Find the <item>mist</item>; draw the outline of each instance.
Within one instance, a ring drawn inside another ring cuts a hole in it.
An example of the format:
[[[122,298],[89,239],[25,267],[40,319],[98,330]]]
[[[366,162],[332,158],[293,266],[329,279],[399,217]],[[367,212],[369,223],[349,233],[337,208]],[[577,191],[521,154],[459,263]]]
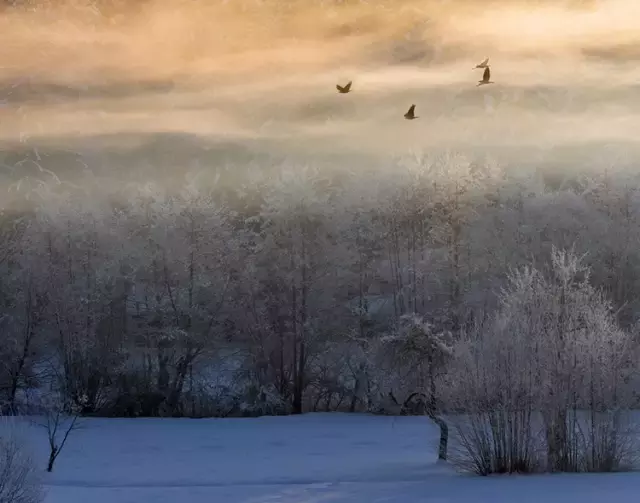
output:
[[[638,120],[640,71],[635,64],[640,36],[634,23],[640,13],[640,5],[630,0],[579,2],[380,1],[364,2],[247,1],[188,2],[161,0],[135,3],[55,3],[4,8],[0,24],[1,110],[0,139],[13,156],[2,161],[12,165],[34,147],[49,157],[47,168],[72,181],[86,168],[117,182],[123,172],[163,178],[193,165],[252,162],[272,156],[304,162],[348,162],[352,168],[418,150],[455,149],[475,155],[493,155],[505,163],[583,163],[605,146],[618,157],[635,158],[633,143]],[[476,88],[482,71],[471,69],[485,57],[491,57],[493,85]],[[158,143],[173,153],[171,166],[147,166],[158,155]],[[353,80],[353,93],[339,96],[334,84]],[[418,121],[404,121],[401,116],[413,102],[417,105]],[[83,158],[71,163],[64,151]]]

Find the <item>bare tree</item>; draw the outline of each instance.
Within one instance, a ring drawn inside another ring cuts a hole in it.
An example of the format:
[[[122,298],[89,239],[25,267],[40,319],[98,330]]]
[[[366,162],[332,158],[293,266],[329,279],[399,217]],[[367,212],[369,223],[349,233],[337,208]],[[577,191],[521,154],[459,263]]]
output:
[[[79,420],[83,399],[80,404],[76,404],[65,406],[64,402],[58,398],[57,394],[53,393],[39,401],[42,414],[42,418],[36,420],[36,424],[46,430],[49,449],[49,454],[47,464],[47,472],[53,471],[55,461],[61,453],[71,433],[81,427]]]

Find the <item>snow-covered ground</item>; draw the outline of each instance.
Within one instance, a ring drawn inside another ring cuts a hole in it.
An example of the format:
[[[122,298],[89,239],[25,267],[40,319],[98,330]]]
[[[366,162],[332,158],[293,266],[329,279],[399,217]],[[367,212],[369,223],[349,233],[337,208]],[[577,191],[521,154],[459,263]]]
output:
[[[335,503],[468,503],[537,503],[640,502],[640,474],[476,477],[460,475],[435,462],[434,449],[438,431],[423,417],[381,417],[339,414],[310,414],[296,417],[269,417],[254,419],[191,420],[187,419],[94,419],[84,421],[84,429],[73,432],[52,473],[46,475],[47,494],[46,503]],[[45,465],[47,444],[44,431],[36,429],[29,433],[40,461]]]

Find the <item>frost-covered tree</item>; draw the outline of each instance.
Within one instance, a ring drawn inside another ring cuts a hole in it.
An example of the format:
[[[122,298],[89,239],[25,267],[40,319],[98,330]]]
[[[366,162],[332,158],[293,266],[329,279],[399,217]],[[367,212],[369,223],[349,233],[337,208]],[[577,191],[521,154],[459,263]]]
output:
[[[407,391],[412,389],[406,385],[411,382],[416,387],[404,397],[402,407],[406,410],[416,398],[424,400],[422,410],[440,427],[439,460],[447,460],[448,439],[449,435],[447,422],[442,416],[442,406],[438,391],[438,383],[452,351],[452,338],[450,333],[436,330],[434,326],[416,313],[402,316],[396,332],[381,339],[381,349],[385,351],[392,365],[390,371],[399,371],[405,374],[400,379]]]
[[[553,249],[551,259],[551,267],[547,274],[529,266],[512,273],[509,278],[509,286],[503,291],[499,310],[490,327],[469,333],[457,345],[455,363],[451,369],[451,404],[466,415],[453,422],[463,454],[459,459],[464,466],[480,473],[545,469],[556,471],[611,470],[623,467],[629,453],[624,420],[634,403],[629,383],[634,372],[635,344],[631,336],[618,328],[611,303],[589,283],[589,270],[574,253]],[[544,437],[536,438],[537,424],[542,427]],[[547,453],[544,459],[538,456],[541,445]]]
[[[0,303],[2,310],[0,317],[0,325],[2,332],[0,339],[0,407],[9,412],[16,412],[18,396],[23,389],[36,384],[36,374],[35,367],[42,348],[39,342],[42,327],[43,309],[46,304],[46,292],[44,287],[43,272],[37,261],[38,251],[43,249],[34,232],[34,216],[32,212],[22,215],[1,215],[0,232],[2,232],[2,250],[3,254],[0,258]]]
[[[429,396],[428,358],[390,358],[396,353],[382,343],[384,335],[400,334],[406,315],[419,317],[433,335],[450,331],[455,339],[483,340],[485,351],[496,341],[494,360],[514,341],[511,328],[521,316],[515,311],[501,329],[497,318],[506,319],[506,302],[499,290],[509,281],[509,271],[529,265],[549,288],[557,280],[550,250],[555,246],[573,250],[590,270],[590,286],[610,298],[621,327],[628,331],[635,327],[640,273],[637,216],[640,206],[638,178],[614,168],[601,175],[549,177],[542,169],[504,169],[489,160],[461,154],[424,152],[382,165],[305,167],[292,163],[236,169],[209,170],[169,188],[160,183],[114,187],[86,178],[76,190],[66,183],[22,183],[12,191],[11,208],[0,215],[0,390],[8,407],[18,404],[26,389],[35,386],[64,389],[69,403],[87,396],[84,413],[122,415],[274,414],[316,409],[399,413],[406,399],[420,388]],[[438,377],[437,394],[442,399],[462,390],[450,371]],[[415,362],[422,362],[422,374],[416,371]],[[458,358],[438,369],[461,363]],[[472,344],[470,355],[482,349]]]
[[[43,276],[48,286],[48,303],[47,310],[51,348],[56,351],[55,358],[49,359],[52,369],[58,376],[58,384],[70,402],[76,404],[82,399],[85,412],[94,412],[104,406],[109,399],[108,393],[116,368],[122,362],[121,339],[122,331],[117,328],[114,309],[121,294],[121,257],[115,253],[120,249],[121,236],[110,220],[111,212],[107,206],[76,199],[68,201],[51,201],[46,211],[41,213],[40,222],[44,245],[43,263],[47,265]]]
[[[215,355],[221,348],[221,343],[227,336],[232,293],[242,259],[238,236],[234,236],[230,220],[233,214],[224,205],[220,205],[207,194],[190,190],[174,194],[156,190],[140,195],[135,207],[131,208],[131,219],[134,248],[130,263],[130,286],[127,299],[127,315],[131,318],[129,326],[132,336],[139,340],[138,352],[129,358],[138,369],[147,369],[140,383],[145,389],[139,390],[138,399],[144,394],[149,408],[144,414],[181,414],[182,400],[187,380],[195,366],[205,357]]]
[[[331,204],[329,191],[322,190],[324,181],[318,172],[312,169],[291,168],[283,171],[281,176],[262,189],[262,203],[258,213],[245,222],[253,234],[250,238],[252,257],[245,270],[250,274],[244,277],[249,285],[248,300],[251,319],[246,328],[253,334],[258,352],[253,354],[263,369],[260,381],[274,383],[283,398],[289,402],[294,413],[302,413],[305,397],[305,392],[310,383],[309,369],[313,359],[323,346],[322,340],[331,335],[327,315],[335,304],[333,294],[341,279],[341,270],[338,265],[331,223]]]

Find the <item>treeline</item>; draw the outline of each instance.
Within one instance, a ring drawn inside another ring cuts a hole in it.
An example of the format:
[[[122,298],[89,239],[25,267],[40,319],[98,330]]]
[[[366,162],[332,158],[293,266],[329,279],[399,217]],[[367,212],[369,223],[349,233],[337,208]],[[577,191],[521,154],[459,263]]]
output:
[[[3,212],[0,243],[1,297],[0,391],[5,409],[12,410],[35,403],[41,394],[55,389],[86,414],[113,416],[232,416],[342,410],[403,413],[461,410],[457,403],[470,390],[451,378],[460,366],[459,344],[489,330],[494,334],[498,316],[506,316],[505,306],[514,301],[503,292],[524,265],[554,286],[559,263],[581,257],[572,281],[588,276],[587,286],[612,303],[606,330],[633,335],[640,291],[639,180],[623,172],[579,178],[563,184],[551,184],[538,173],[506,172],[494,164],[448,155],[436,158],[417,157],[366,172],[331,171],[293,166],[270,169],[268,175],[234,176],[234,183],[188,183],[173,191],[152,185],[124,188],[117,192],[82,191],[64,184],[30,185],[28,210]],[[525,332],[515,320],[534,315],[511,316],[512,334]]]

